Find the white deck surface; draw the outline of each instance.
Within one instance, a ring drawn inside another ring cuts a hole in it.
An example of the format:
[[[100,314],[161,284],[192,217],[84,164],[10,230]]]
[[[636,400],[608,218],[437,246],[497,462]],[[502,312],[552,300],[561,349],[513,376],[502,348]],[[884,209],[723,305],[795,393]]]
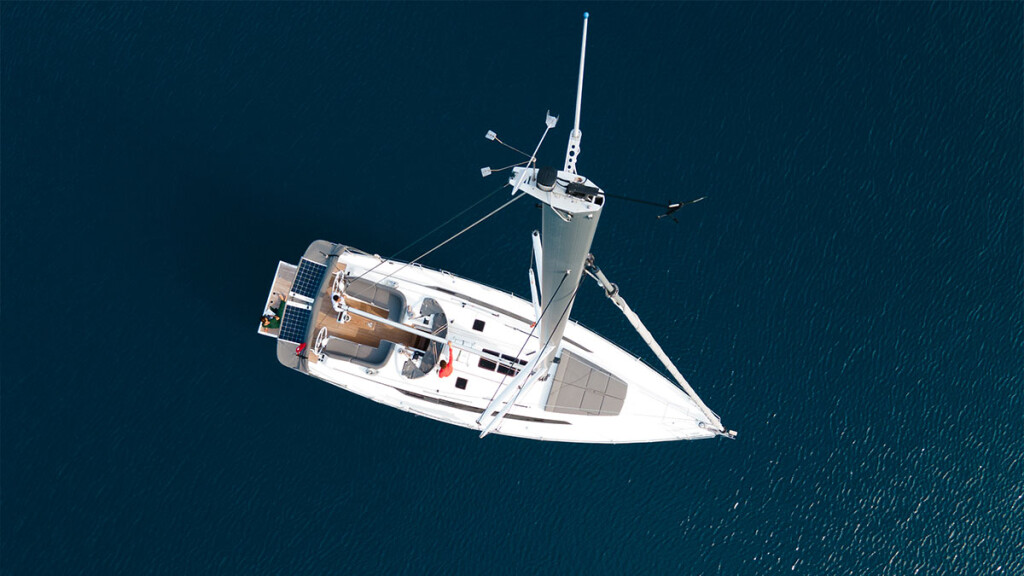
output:
[[[524,347],[534,312],[532,303],[501,291],[442,272],[395,262],[385,262],[363,278],[370,281],[385,281],[403,293],[411,310],[418,310],[423,298],[432,297],[440,303],[449,321],[448,338],[455,346],[455,371],[451,377],[439,378],[436,371],[415,380],[401,376],[401,367],[407,357],[396,353],[376,372],[345,361],[329,359],[307,363],[308,373],[332,384],[378,402],[413,413],[480,431],[481,427],[476,421],[504,381],[506,385],[513,377],[480,367],[478,351],[487,350],[527,360],[537,351],[536,336]],[[714,436],[713,432],[700,426],[705,417],[685,393],[656,371],[590,330],[570,321],[562,345],[574,356],[593,365],[626,385],[619,414],[591,414],[586,410],[560,410],[548,404],[556,364],[548,381],[537,381],[523,393],[493,433],[547,440],[599,443],[621,443],[706,438]],[[355,277],[381,263],[376,257],[348,252],[338,257]],[[473,330],[474,321],[484,321],[483,331]],[[466,380],[465,390],[456,387],[459,377]]]

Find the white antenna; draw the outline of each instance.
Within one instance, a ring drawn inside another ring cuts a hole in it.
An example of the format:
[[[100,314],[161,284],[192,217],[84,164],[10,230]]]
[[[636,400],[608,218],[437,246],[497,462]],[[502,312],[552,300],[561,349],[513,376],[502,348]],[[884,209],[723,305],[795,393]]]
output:
[[[584,71],[585,55],[587,31],[587,24],[590,13],[584,12],[584,19],[581,52],[577,95],[576,100],[575,119],[574,128],[570,135],[564,167],[564,171],[574,174],[576,174],[575,163],[580,151],[581,132],[579,128]]]

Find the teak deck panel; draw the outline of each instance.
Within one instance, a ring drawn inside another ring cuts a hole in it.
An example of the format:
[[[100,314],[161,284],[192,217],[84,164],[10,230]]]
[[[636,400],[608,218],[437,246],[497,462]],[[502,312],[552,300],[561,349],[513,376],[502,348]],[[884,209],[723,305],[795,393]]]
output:
[[[350,320],[346,323],[338,322],[339,314],[335,312],[329,294],[331,280],[324,284],[324,297],[320,298],[321,303],[315,315],[313,340],[324,326],[330,336],[369,346],[379,347],[381,340],[386,340],[407,346],[414,347],[419,343],[420,337],[391,326],[354,314],[349,314]],[[353,298],[345,296],[346,304],[352,308],[387,319],[388,311],[369,303]],[[335,267],[334,273],[344,269],[344,264]]]

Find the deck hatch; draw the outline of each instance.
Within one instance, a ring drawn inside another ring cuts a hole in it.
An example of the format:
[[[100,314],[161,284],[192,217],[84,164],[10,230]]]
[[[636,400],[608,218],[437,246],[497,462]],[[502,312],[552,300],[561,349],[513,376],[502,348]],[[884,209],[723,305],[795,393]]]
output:
[[[303,307],[290,305],[286,307],[282,321],[279,339],[297,344],[305,342],[312,311]]]
[[[562,354],[546,404],[545,411],[569,414],[600,415],[615,415],[620,414],[628,388],[624,381],[565,349]]]
[[[309,298],[314,299],[319,291],[326,269],[325,265],[316,263],[302,257],[300,261],[296,277],[291,289],[292,292]]]

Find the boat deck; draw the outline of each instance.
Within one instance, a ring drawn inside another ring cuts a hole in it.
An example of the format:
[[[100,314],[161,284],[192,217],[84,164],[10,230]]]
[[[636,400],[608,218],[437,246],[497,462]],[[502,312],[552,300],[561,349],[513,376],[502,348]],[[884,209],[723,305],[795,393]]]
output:
[[[379,348],[382,340],[385,340],[416,349],[424,349],[428,342],[425,338],[406,332],[383,323],[350,313],[348,322],[342,323],[339,319],[341,315],[335,311],[330,297],[331,283],[325,281],[322,296],[314,318],[313,339],[325,327],[329,336],[346,340],[358,344]],[[345,295],[345,301],[348,306],[384,319],[388,319],[389,311],[373,304]],[[346,267],[343,263],[338,263],[331,272],[332,276]],[[310,360],[316,362],[316,355],[311,355]]]
[[[265,309],[276,311],[280,309],[282,304],[287,298],[288,292],[295,280],[297,267],[294,265],[283,262],[279,262],[277,272],[265,305]],[[271,324],[272,327],[260,325],[257,331],[262,335],[271,336],[277,338],[280,334],[281,329],[280,321]]]

